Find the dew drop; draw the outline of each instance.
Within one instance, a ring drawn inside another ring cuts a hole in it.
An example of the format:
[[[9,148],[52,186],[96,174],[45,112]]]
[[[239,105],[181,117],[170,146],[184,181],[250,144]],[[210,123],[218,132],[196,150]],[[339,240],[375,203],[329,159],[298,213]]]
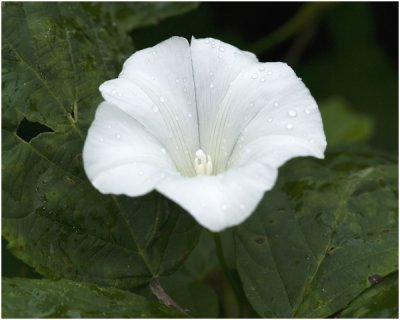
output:
[[[227,209],[227,205],[225,204],[222,205],[222,210],[226,211],[225,210]]]
[[[214,84],[212,82],[209,87],[211,88],[209,89],[213,89],[214,88]]]
[[[192,114],[190,113],[188,113],[188,117],[191,118],[192,116]]]
[[[274,102],[273,106],[275,107],[279,107],[279,103],[278,102]]]
[[[287,129],[293,129],[293,124],[292,123],[288,123],[287,125]]]
[[[272,71],[268,70],[270,71],[267,71],[267,75],[272,75]]]
[[[175,120],[178,121],[179,121],[179,117],[176,115],[175,116]]]
[[[246,150],[246,153],[250,153],[251,151],[248,147]]]
[[[310,114],[311,112],[312,111],[308,108],[305,108],[304,111],[306,114]]]
[[[245,205],[244,204],[240,204],[240,206],[239,206],[241,210],[244,210],[245,209]]]
[[[260,67],[259,70],[260,71],[262,72],[265,71],[265,67]]]
[[[152,108],[153,112],[157,113],[159,110],[160,109],[156,106],[152,106],[154,107]]]
[[[260,80],[261,82],[265,82],[265,78],[261,78]]]
[[[257,74],[255,72],[251,77],[252,79],[256,79],[257,78]]]
[[[181,81],[178,79],[176,79],[175,82],[178,83]]]
[[[105,127],[108,129],[111,129],[112,126],[109,124]]]
[[[242,135],[240,138],[240,141],[244,142],[242,141],[244,141],[244,137]]]
[[[272,122],[273,120],[273,118],[271,116],[269,119],[268,117],[268,122]]]
[[[104,142],[104,139],[102,138],[99,139],[100,142]]]
[[[221,59],[223,56],[220,54],[217,56]]]
[[[118,133],[116,133],[115,136],[117,139],[121,139],[121,135]]]
[[[219,51],[224,52],[225,50],[225,48],[221,46],[219,47]]]
[[[139,175],[143,175],[143,171],[139,171]]]
[[[161,153],[165,155],[166,153],[166,149],[162,148],[161,149]]]
[[[289,116],[292,117],[296,117],[297,116],[297,112],[294,110],[289,110],[288,113]]]
[[[208,39],[206,39],[205,43],[208,44],[210,43],[210,40]]]
[[[162,97],[159,98],[160,102],[164,103],[165,101],[164,97],[160,96]]]
[[[117,93],[116,89],[112,89],[111,92],[112,94],[116,94]]]

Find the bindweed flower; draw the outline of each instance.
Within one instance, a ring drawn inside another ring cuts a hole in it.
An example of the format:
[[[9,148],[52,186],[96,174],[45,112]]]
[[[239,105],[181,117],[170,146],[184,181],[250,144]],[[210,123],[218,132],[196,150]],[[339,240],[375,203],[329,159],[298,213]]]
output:
[[[173,37],[155,46],[136,52],[126,61],[118,78],[103,83],[99,88],[105,101],[100,104],[88,133],[83,152],[85,170],[92,184],[102,193],[138,196],[156,190],[177,203],[185,209],[203,226],[213,231],[219,231],[242,222],[252,213],[266,191],[272,188],[276,180],[278,167],[293,157],[308,156],[323,158],[326,142],[320,114],[316,103],[303,83],[285,63],[260,63],[254,55],[215,39],[192,39],[190,45],[185,38]]]

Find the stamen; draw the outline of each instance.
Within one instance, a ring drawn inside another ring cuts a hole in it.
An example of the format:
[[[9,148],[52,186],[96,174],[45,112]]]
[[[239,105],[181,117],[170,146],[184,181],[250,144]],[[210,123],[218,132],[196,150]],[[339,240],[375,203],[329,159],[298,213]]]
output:
[[[209,175],[213,174],[212,173],[213,167],[211,157],[210,155],[205,156],[207,155],[203,152],[204,151],[200,149],[196,151],[196,156],[194,162],[194,167],[196,172],[198,176]]]

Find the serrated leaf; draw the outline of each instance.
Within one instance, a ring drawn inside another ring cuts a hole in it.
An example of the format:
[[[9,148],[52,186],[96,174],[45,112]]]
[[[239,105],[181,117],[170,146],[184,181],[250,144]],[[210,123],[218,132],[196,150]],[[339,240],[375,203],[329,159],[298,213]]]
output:
[[[124,34],[119,33],[108,26],[109,20],[101,20],[84,9],[81,3],[26,3],[5,3],[3,10],[3,157],[3,233],[13,253],[42,274],[55,279],[63,277],[124,287],[130,287],[144,283],[157,276],[171,273],[179,266],[196,243],[200,229],[191,217],[170,201],[155,193],[139,198],[118,197],[102,195],[91,186],[83,171],[81,155],[85,134],[101,97],[98,91],[99,84],[116,76],[127,41]],[[22,119],[47,126],[52,132],[41,133],[30,140],[17,135]]]
[[[373,151],[357,150],[352,151],[340,150],[331,154],[323,161],[306,158],[291,161],[280,170],[279,179],[276,186],[266,196],[250,219],[238,227],[235,234],[238,270],[247,296],[254,309],[263,317],[315,317],[319,318],[329,316],[343,308],[363,291],[371,286],[371,276],[384,277],[397,269],[398,252],[397,235],[397,217],[398,213],[397,190],[398,183],[397,179],[398,169],[397,165]]]
[[[337,316],[341,318],[398,318],[398,273],[394,273],[380,280],[380,282],[368,289],[359,296],[344,310]]]
[[[182,317],[182,314],[173,309],[167,307],[138,295],[125,291],[110,287],[101,287],[94,284],[85,283],[66,280],[52,281],[43,279],[39,280],[30,280],[22,278],[15,278],[11,279],[3,278],[2,283],[2,318],[140,318],[171,318]]]
[[[372,136],[374,123],[371,118],[366,115],[355,112],[351,109],[343,99],[339,98],[332,98],[321,103],[321,115],[323,120],[325,135],[326,133],[327,141],[329,146],[340,144],[348,143],[365,142]]]

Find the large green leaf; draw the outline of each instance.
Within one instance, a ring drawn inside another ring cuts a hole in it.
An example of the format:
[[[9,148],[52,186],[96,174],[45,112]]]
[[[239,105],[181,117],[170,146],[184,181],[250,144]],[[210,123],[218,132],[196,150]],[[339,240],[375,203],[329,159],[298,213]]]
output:
[[[398,318],[398,273],[396,272],[383,279],[379,279],[378,277],[370,278],[378,283],[365,291],[358,297],[344,310],[338,315],[342,318]]]
[[[182,314],[170,308],[135,294],[115,288],[103,287],[87,283],[80,283],[68,280],[51,281],[43,279],[41,280],[31,280],[20,278],[9,279],[5,278],[2,281],[2,317],[7,318],[140,318],[171,318],[182,317]]]
[[[397,231],[398,203],[397,199],[398,167],[393,161],[380,156],[375,152],[353,148],[353,151],[339,150],[330,154],[324,161],[307,158],[290,161],[280,170],[279,179],[273,190],[267,194],[253,215],[243,224],[238,227],[235,234],[237,255],[236,263],[247,297],[257,312],[264,317],[326,317],[340,310],[372,284],[374,278],[383,277],[396,270],[398,258]]]
[[[155,193],[137,199],[102,195],[93,188],[84,174],[81,155],[84,138],[97,106],[101,99],[98,89],[100,83],[116,76],[121,66],[122,59],[130,54],[125,35],[108,26],[109,22],[104,15],[100,20],[94,16],[79,3],[32,3],[6,3],[3,9],[3,233],[13,253],[41,273],[54,279],[63,277],[124,287],[128,287],[147,282],[151,278],[173,272],[181,263],[197,242],[199,228],[192,218],[173,203]],[[41,133],[31,139],[20,134],[21,126],[27,122],[39,123],[46,126],[48,132]]]

